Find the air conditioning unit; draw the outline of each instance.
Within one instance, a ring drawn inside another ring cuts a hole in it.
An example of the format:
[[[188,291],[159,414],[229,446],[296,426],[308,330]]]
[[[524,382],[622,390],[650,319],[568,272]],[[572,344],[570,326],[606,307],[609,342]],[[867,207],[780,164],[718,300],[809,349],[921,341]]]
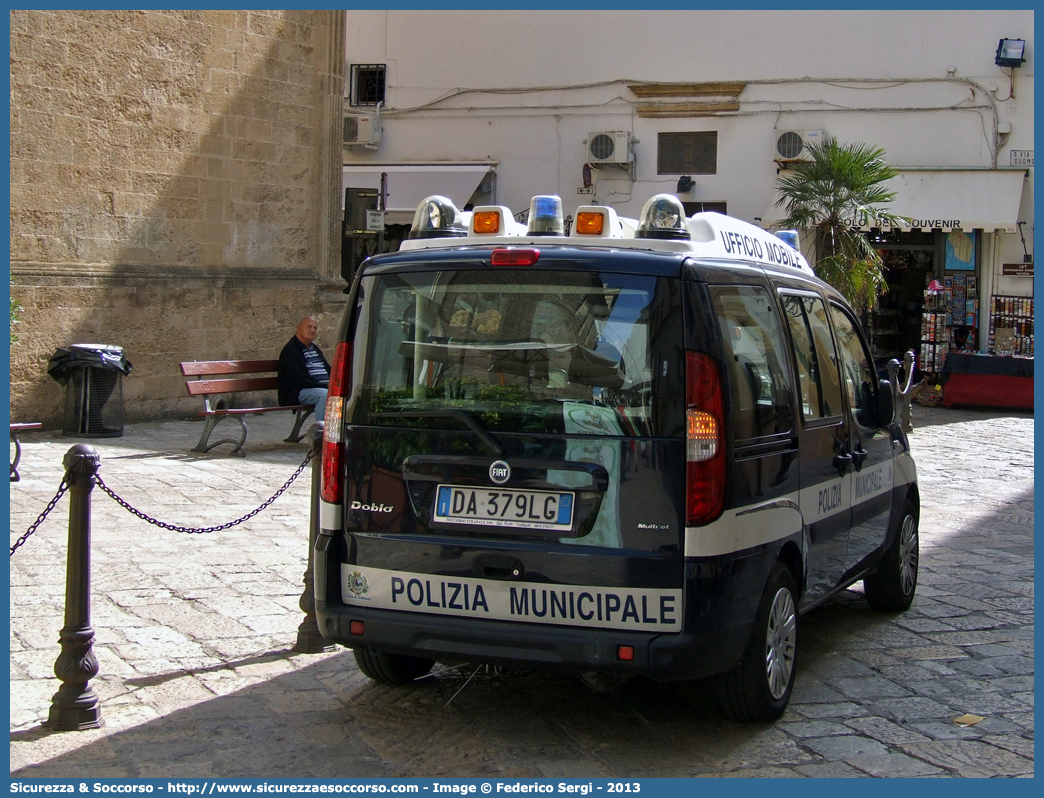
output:
[[[608,131],[606,132],[593,132],[588,134],[587,143],[587,159],[592,164],[612,164],[625,165],[633,162],[633,154],[631,150],[631,133],[624,131]]]
[[[774,161],[806,161],[810,159],[810,155],[808,151],[808,145],[814,143],[822,143],[825,139],[824,130],[777,130],[775,134]]]
[[[344,116],[342,144],[347,148],[357,145],[363,145],[375,149],[379,146],[381,137],[381,127],[379,113],[369,114],[352,114]]]

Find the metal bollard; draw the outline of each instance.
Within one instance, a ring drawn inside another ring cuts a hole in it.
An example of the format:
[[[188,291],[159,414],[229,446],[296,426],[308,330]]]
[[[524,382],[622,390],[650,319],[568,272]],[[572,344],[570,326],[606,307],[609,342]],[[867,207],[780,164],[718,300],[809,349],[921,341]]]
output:
[[[313,455],[310,503],[310,515],[308,547],[308,559],[304,579],[304,590],[299,602],[300,609],[305,613],[305,617],[299,626],[296,643],[292,650],[302,653],[318,653],[335,650],[335,646],[327,643],[320,633],[315,614],[315,601],[313,591],[313,572],[314,548],[318,534],[321,490],[322,464],[323,421],[318,421],[309,428],[308,437]]]
[[[86,730],[103,725],[98,697],[88,682],[100,672],[92,647],[95,634],[90,624],[90,559],[91,513],[90,496],[100,464],[100,458],[95,449],[87,444],[76,444],[68,451],[63,461],[69,486],[70,500],[65,617],[65,625],[60,634],[61,651],[54,665],[54,672],[62,683],[53,697],[46,726],[55,730]]]
[[[912,424],[912,401],[925,387],[924,382],[913,387],[912,383],[914,372],[914,351],[907,351],[904,355],[903,362],[905,382],[905,386],[900,386],[898,377],[900,366],[899,361],[893,358],[888,362],[887,367],[896,400],[900,424],[904,432],[911,433],[913,429]]]

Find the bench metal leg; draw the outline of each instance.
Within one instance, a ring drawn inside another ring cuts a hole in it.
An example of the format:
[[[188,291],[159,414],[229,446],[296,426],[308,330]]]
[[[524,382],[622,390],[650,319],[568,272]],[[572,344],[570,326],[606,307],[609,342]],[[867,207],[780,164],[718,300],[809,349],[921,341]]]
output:
[[[236,455],[245,458],[245,451],[243,447],[247,434],[247,429],[244,418],[240,416],[229,416],[208,416],[204,418],[204,428],[199,441],[191,451],[205,453],[216,447],[225,443],[236,444],[228,456]],[[209,437],[218,424],[228,418],[235,418],[241,426],[241,435],[238,441],[232,438],[222,439],[208,444]]]
[[[314,409],[311,407],[296,411],[296,419],[295,424],[288,438],[284,439],[284,442],[291,443],[297,443],[304,439],[305,434],[301,432],[301,427],[309,415],[313,413]]]
[[[12,462],[10,464],[10,482],[16,482],[20,481],[20,476],[17,470],[21,455],[21,446],[16,434],[12,433],[11,438],[15,445],[15,455]]]

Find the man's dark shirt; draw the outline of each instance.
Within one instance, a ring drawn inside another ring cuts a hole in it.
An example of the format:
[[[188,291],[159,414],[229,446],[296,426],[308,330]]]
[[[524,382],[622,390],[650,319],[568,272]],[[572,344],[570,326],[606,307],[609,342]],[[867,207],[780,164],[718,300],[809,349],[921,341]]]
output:
[[[278,371],[278,400],[280,405],[291,405],[298,404],[298,393],[302,388],[328,387],[330,367],[321,350],[316,344],[306,347],[295,335],[283,348],[279,356]],[[309,373],[309,359],[313,359],[313,367],[320,364],[325,371],[325,378],[319,379]],[[310,350],[311,357],[305,355]]]

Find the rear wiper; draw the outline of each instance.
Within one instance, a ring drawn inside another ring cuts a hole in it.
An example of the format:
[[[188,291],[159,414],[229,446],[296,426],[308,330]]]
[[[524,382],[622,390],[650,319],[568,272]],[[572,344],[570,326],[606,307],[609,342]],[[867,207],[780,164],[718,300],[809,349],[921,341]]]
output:
[[[453,418],[461,422],[481,440],[493,453],[499,457],[504,455],[504,449],[496,441],[492,439],[486,431],[470,413],[457,409],[445,409],[443,410],[370,413],[371,418]]]

